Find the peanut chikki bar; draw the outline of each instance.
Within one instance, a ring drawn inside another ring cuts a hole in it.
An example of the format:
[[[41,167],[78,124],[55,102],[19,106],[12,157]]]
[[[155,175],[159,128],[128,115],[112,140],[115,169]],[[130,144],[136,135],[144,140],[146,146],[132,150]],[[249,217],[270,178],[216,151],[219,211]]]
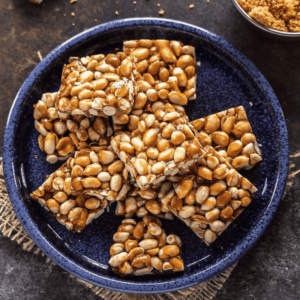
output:
[[[106,206],[110,203],[124,198],[129,190],[128,175],[124,169],[124,165],[120,160],[116,159],[116,155],[107,147],[92,146],[91,148],[87,148],[81,149],[75,154],[75,158],[69,158],[57,171],[50,175],[48,179],[37,190],[31,194],[31,197],[52,213],[57,219],[61,223],[66,226],[69,230],[80,231],[94,219],[98,217],[103,213]]]
[[[187,104],[188,100],[194,100],[196,97],[196,72],[195,47],[184,45],[179,41],[157,40],[133,40],[131,41],[124,41],[123,46],[124,53],[130,57],[134,57],[137,61],[134,73],[136,84],[139,88],[139,92],[135,97],[135,102],[133,110],[133,114],[140,114],[147,100],[153,101],[169,99],[173,103],[183,105]]]
[[[167,176],[172,176],[178,173],[181,168],[186,168],[192,165],[196,159],[201,158],[205,153],[203,149],[195,136],[197,133],[190,124],[184,110],[181,106],[164,103],[159,101],[152,104],[147,113],[146,111],[140,116],[131,115],[127,128],[127,132],[121,133],[112,139],[111,144],[113,149],[124,163],[131,176],[136,180],[136,186],[143,190],[155,185],[165,180]]]
[[[40,149],[46,152],[47,156],[46,160],[50,163],[55,163],[58,159],[63,161],[74,155],[76,149],[88,147],[92,143],[97,142],[99,145],[104,146],[109,144],[112,131],[107,118],[101,117],[92,117],[88,118],[82,115],[67,115],[54,108],[58,93],[47,93],[42,95],[42,98],[34,106],[33,114],[35,121],[35,127],[40,134],[38,137],[38,141]]]
[[[180,257],[181,252],[180,248],[182,243],[179,237],[174,234],[166,235],[165,231],[162,228],[161,222],[155,216],[145,216],[143,220],[137,223],[132,219],[124,219],[118,229],[117,233],[114,234],[113,239],[115,243],[110,248],[110,253],[111,257],[109,262],[114,272],[123,276],[135,275],[138,276],[150,274],[154,274],[175,272],[184,270],[184,265],[183,261]]]
[[[62,81],[58,97],[56,101],[56,106],[59,111],[66,114],[76,115],[97,116],[110,116],[122,114],[129,114],[132,108],[134,101],[133,97],[136,92],[136,88],[134,85],[133,69],[135,68],[135,62],[134,58],[128,57],[121,51],[116,54],[109,54],[106,56],[102,54],[89,56],[81,58],[75,57],[69,59],[69,64],[64,67],[62,75]]]
[[[139,40],[137,41],[125,41],[123,48],[125,53],[136,60],[137,62],[133,71],[135,81],[135,85],[138,89],[137,93],[134,97],[134,104],[131,114],[139,116],[154,102],[160,100],[168,100],[172,103],[180,105],[185,105],[188,101],[196,99],[196,79],[194,47],[190,46],[183,46],[180,42],[174,41],[171,42],[163,40],[151,41],[153,40]],[[129,120],[128,116],[121,115],[113,117],[114,130],[120,130],[127,124]],[[175,50],[173,54],[173,47]]]
[[[223,155],[230,164],[237,170],[244,168],[245,169],[250,169],[262,159],[260,150],[247,117],[246,112],[243,106],[229,109],[191,122],[191,123],[199,133],[197,137],[202,146],[204,147],[208,145],[214,146],[219,153]]]
[[[172,212],[179,218],[185,222],[196,234],[208,244],[211,244],[250,203],[253,195],[257,190],[249,180],[242,176],[233,168],[228,164],[226,166],[226,160],[222,161],[222,156],[217,153],[212,147],[206,154],[197,164],[190,167],[189,173],[178,183],[174,185],[176,195],[174,195],[174,191],[170,191],[165,197],[161,198],[161,203],[169,207]]]

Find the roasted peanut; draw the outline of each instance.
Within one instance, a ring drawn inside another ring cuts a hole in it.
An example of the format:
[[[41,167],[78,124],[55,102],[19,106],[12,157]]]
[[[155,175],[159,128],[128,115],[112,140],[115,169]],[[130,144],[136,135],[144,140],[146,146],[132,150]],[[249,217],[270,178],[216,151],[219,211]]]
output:
[[[178,246],[176,245],[167,245],[160,249],[159,254],[159,258],[161,259],[165,259],[169,258],[174,257],[179,254],[180,251]]]
[[[117,267],[120,266],[129,259],[129,257],[127,253],[126,252],[123,252],[119,253],[115,255],[109,260],[109,264],[113,267]]]

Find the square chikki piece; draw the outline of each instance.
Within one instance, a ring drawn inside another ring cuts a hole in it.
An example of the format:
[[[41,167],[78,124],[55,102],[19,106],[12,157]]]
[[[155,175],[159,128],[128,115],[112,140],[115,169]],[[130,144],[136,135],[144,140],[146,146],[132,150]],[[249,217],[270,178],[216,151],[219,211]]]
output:
[[[175,215],[184,222],[208,245],[215,241],[216,239],[229,225],[251,202],[252,196],[257,190],[255,186],[228,164],[224,158],[213,149],[210,146],[205,156],[189,169],[189,173],[178,183],[174,185],[176,195],[174,197],[174,191],[170,191],[165,197],[161,198],[162,205],[167,205]]]
[[[134,111],[142,110],[146,100],[155,101],[159,99],[163,100],[168,99],[175,104],[186,105],[188,101],[196,99],[196,68],[195,49],[193,46],[185,45],[178,41],[158,40],[132,40],[123,42],[123,52],[130,57],[136,58],[136,68],[134,74],[136,84],[139,88],[139,93],[135,98]]]
[[[250,169],[262,159],[260,150],[255,136],[243,106],[229,109],[191,122],[191,123],[199,133],[197,137],[202,146],[214,146],[217,151],[222,154],[231,165],[236,169]]]
[[[124,219],[113,237],[114,243],[110,248],[110,252],[111,258],[109,262],[114,272],[123,276],[127,276],[134,275],[138,276],[150,274],[168,273],[180,271],[184,271],[184,263],[180,256],[182,243],[179,237],[174,234],[166,235],[161,223],[155,216],[145,216],[143,220],[137,223],[132,219]]]
[[[103,213],[106,206],[110,203],[124,198],[131,187],[127,180],[128,175],[122,162],[116,158],[114,153],[106,147],[94,146],[90,148],[81,149],[75,154],[75,158],[70,158],[55,172],[35,191],[31,195],[31,197],[52,213],[56,219],[70,230],[79,232],[94,219],[98,217]]]
[[[124,163],[132,178],[136,179],[136,186],[143,190],[162,182],[169,176],[177,174],[181,168],[187,168],[193,164],[196,160],[202,157],[205,153],[202,147],[196,137],[197,133],[190,124],[184,110],[181,106],[174,105],[157,101],[150,106],[148,112],[146,111],[140,116],[131,115],[128,125],[128,130],[114,137],[110,143],[113,149]]]
[[[67,115],[61,112],[55,107],[55,103],[59,93],[44,93],[41,99],[34,106],[33,114],[35,121],[35,127],[40,134],[38,137],[39,148],[47,153],[46,161],[50,163],[55,163],[59,160],[64,161],[73,156],[76,150],[87,147],[92,143],[98,142],[97,143],[102,146],[109,145],[112,130],[106,117],[91,117],[89,118],[83,115]]]
[[[61,113],[74,115],[97,116],[109,116],[129,114],[132,109],[134,102],[133,96],[136,92],[134,85],[133,71],[135,67],[135,62],[133,58],[125,56],[121,51],[116,54],[109,54],[106,56],[102,54],[89,56],[81,58],[75,57],[69,59],[69,64],[64,67],[62,75],[62,81],[58,97],[56,101],[56,107]]]

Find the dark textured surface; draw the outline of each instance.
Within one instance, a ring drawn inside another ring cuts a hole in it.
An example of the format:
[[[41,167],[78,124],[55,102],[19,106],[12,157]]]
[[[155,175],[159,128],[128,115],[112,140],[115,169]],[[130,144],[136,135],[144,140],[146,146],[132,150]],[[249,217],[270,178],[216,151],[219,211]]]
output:
[[[120,17],[141,16],[156,16],[158,9],[152,1],[141,1],[135,6],[127,1],[121,1],[114,9],[115,1],[109,1],[101,3],[94,1],[95,8],[84,7],[89,1],[81,1],[73,6],[67,2],[61,7],[58,1],[46,2],[45,6],[35,7],[25,1],[21,2],[7,2],[0,12],[1,18],[6,21],[1,27],[0,49],[2,89],[1,98],[2,110],[1,131],[4,127],[4,122],[11,102],[20,85],[38,60],[36,51],[41,50],[42,54],[46,54],[53,48],[69,37],[95,24],[93,20],[96,18],[102,22],[114,19],[114,10],[119,10]],[[296,130],[300,127],[297,120],[299,109],[296,96],[299,92],[299,45],[263,39],[248,28],[229,2],[218,0],[208,4],[204,0],[193,10],[188,10],[188,1],[171,1],[178,7],[169,12],[167,3],[160,3],[166,12],[166,17],[183,20],[206,28],[226,38],[251,59],[267,77],[278,96],[286,116],[290,134],[291,153],[298,149]],[[242,261],[216,299],[294,299],[300,298],[297,284],[299,269],[297,262],[299,249],[297,242],[297,219],[299,213],[297,203],[297,182],[282,203],[273,223],[262,240]],[[56,299],[94,299],[93,295],[77,285],[66,287],[68,280],[60,280],[62,271],[57,267],[50,274],[42,259],[35,261],[31,254],[21,253],[9,241],[1,243],[2,260],[0,264],[0,273],[6,274],[1,283],[1,299]],[[69,16],[73,10],[76,14],[75,19]],[[63,17],[63,13],[67,13],[67,17]],[[77,23],[73,28],[72,22]]]

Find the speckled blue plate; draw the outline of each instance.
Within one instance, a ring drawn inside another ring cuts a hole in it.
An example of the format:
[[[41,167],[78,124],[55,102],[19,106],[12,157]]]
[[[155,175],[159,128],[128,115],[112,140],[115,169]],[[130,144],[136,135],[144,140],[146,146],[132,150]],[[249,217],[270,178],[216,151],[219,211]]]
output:
[[[93,284],[113,290],[132,293],[161,293],[185,288],[202,282],[225,270],[242,257],[260,237],[272,219],[284,191],[288,168],[288,139],[285,121],[280,105],[269,83],[254,65],[241,53],[225,40],[204,29],[181,22],[163,19],[144,18],[119,20],[100,25],[81,33],[56,48],[39,63],[25,81],[15,99],[8,118],[4,138],[4,168],[6,183],[11,201],[19,219],[29,235],[48,257],[69,272]],[[162,221],[167,233],[174,233],[180,236],[183,242],[183,257],[186,267],[184,272],[168,275],[126,278],[121,278],[113,273],[108,266],[109,250],[113,235],[121,221],[120,217],[114,217],[114,206],[107,212],[87,227],[83,234],[73,234],[69,232],[29,197],[29,192],[33,191],[44,181],[46,174],[52,173],[59,165],[49,165],[45,160],[45,154],[39,150],[33,116],[33,104],[37,102],[43,93],[58,91],[62,68],[70,56],[78,56],[114,52],[114,48],[121,48],[123,40],[140,38],[180,40],[196,47],[197,60],[202,64],[198,69],[197,100],[188,103],[187,111],[191,120],[232,107],[244,105],[255,133],[261,145],[263,160],[258,166],[249,171],[242,173],[254,183],[258,190],[252,202],[242,214],[217,240],[211,247],[206,246],[189,228],[179,221]]]

